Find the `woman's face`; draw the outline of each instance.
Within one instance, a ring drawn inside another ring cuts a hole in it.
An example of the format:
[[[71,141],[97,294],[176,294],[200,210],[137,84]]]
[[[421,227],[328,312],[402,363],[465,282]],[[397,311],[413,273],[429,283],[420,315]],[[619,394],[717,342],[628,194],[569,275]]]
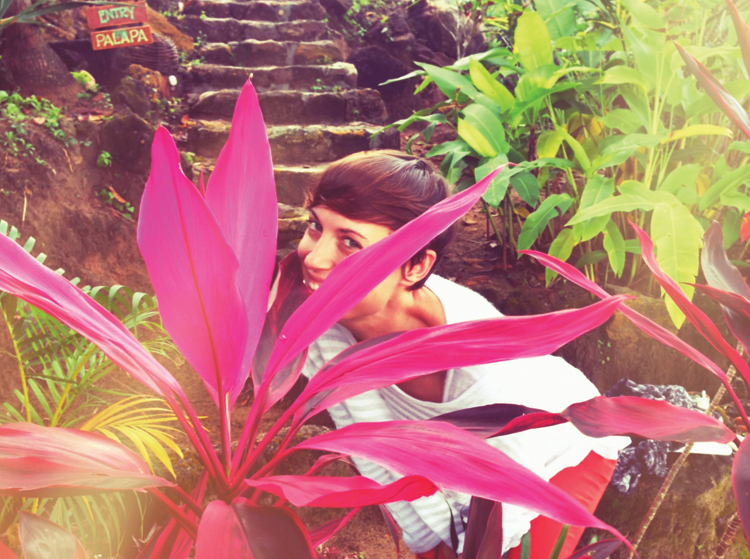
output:
[[[334,268],[346,257],[382,239],[393,231],[389,228],[378,224],[352,220],[337,213],[324,206],[316,206],[310,210],[309,224],[304,236],[299,245],[298,252],[302,265],[304,282],[310,290],[315,291]],[[372,315],[385,308],[402,279],[401,269],[397,269],[349,312],[343,319],[350,320]]]

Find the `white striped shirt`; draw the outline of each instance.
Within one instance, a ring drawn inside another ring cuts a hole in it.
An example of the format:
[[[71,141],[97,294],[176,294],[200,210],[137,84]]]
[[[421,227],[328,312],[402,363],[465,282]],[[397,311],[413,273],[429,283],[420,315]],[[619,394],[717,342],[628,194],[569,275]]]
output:
[[[514,403],[558,413],[571,404],[600,395],[583,374],[560,358],[547,356],[447,370],[443,402],[437,403],[414,399],[395,386],[369,391],[328,409],[338,429],[353,423],[398,420],[422,420],[453,411],[494,403]],[[488,442],[547,481],[563,468],[577,465],[592,449],[606,458],[616,458],[618,450],[630,442],[626,437],[588,438],[568,423],[492,439]],[[403,532],[405,544],[416,553],[428,552],[442,541],[451,546],[450,526],[452,517],[459,536],[459,552],[463,546],[463,523],[467,519],[470,496],[450,491],[440,491],[433,495],[410,502],[397,502],[386,505]],[[488,301],[475,292],[432,274],[425,285],[441,300],[448,324],[502,316]],[[357,342],[348,330],[337,323],[310,346],[303,373],[310,379],[328,360]],[[503,552],[519,544],[536,513],[516,506],[503,505]],[[366,460],[353,458],[360,473],[382,484],[395,482],[400,476]]]

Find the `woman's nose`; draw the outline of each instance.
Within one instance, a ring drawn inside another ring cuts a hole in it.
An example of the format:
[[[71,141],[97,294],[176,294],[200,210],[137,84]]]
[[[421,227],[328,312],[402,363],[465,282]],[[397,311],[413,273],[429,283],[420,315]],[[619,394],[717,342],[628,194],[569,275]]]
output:
[[[329,271],[336,265],[335,248],[331,242],[321,238],[315,242],[309,247],[309,251],[304,258],[304,264],[309,268],[324,271]]]

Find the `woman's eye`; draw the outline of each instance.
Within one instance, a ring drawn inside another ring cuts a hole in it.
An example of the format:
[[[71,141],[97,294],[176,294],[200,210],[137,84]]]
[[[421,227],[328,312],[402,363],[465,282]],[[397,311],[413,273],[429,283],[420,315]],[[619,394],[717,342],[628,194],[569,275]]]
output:
[[[346,237],[343,241],[344,245],[348,248],[357,249],[361,249],[362,247],[359,243],[350,238]]]
[[[321,232],[322,228],[320,224],[316,221],[312,219],[309,219],[307,223],[308,223],[308,228],[316,232]]]

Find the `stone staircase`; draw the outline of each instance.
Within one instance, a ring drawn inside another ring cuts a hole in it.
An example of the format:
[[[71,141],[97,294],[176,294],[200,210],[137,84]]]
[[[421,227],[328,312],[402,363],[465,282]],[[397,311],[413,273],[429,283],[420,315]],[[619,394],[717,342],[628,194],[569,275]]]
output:
[[[221,148],[227,140],[234,107],[242,85],[250,76],[258,94],[272,150],[279,201],[291,205],[301,205],[307,188],[330,162],[359,151],[399,147],[398,132],[393,128],[375,136],[385,122],[385,107],[377,90],[356,88],[357,74],[354,66],[343,62],[341,50],[330,40],[325,9],[315,0],[297,0],[205,1],[197,0],[186,5],[181,26],[192,36],[204,40],[197,54],[206,62],[188,68],[184,81],[190,111],[186,138],[181,148],[196,154],[196,163],[210,173]]]

